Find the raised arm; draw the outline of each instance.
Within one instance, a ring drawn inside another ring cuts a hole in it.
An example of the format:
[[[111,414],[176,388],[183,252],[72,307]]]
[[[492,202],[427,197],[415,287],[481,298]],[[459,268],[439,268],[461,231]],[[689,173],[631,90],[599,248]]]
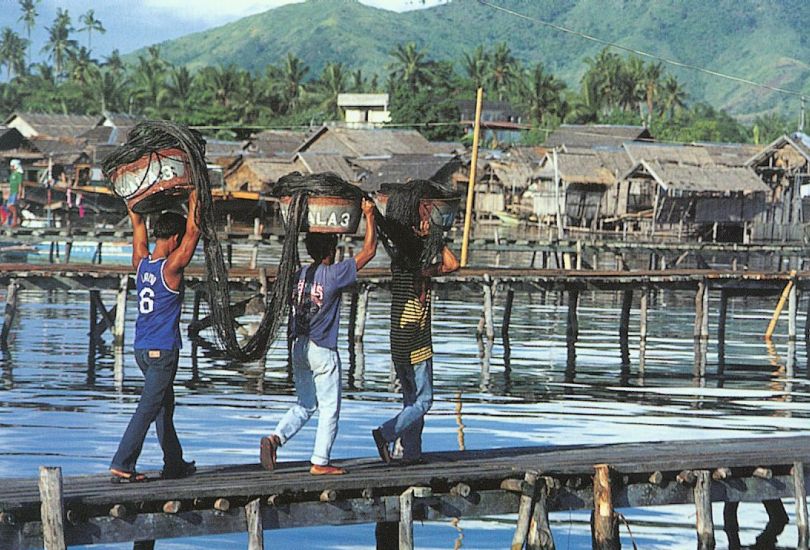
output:
[[[371,261],[376,254],[377,244],[377,234],[374,213],[374,202],[363,198],[362,207],[366,223],[366,230],[363,247],[354,257],[357,270],[361,269]]]
[[[460,264],[457,258],[450,248],[445,245],[441,252],[441,262],[432,265],[422,272],[422,276],[429,277],[438,276],[454,272],[459,269]]]
[[[133,230],[132,265],[136,270],[141,260],[149,255],[147,232],[146,226],[142,216],[132,210],[128,210],[129,216]]]
[[[188,214],[185,233],[177,249],[172,252],[167,259],[164,268],[164,277],[167,283],[173,288],[178,288],[184,268],[190,263],[198,243],[200,236],[200,231],[198,222],[197,197],[197,191],[193,190],[189,195],[188,210]]]

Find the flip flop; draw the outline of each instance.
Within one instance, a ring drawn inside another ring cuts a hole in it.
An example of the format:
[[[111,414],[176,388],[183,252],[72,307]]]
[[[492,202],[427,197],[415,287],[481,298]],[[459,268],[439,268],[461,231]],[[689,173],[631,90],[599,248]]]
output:
[[[131,472],[128,472],[112,468],[109,470],[112,476],[110,482],[120,484],[129,483],[137,483],[149,481],[149,478],[144,474],[135,471]]]

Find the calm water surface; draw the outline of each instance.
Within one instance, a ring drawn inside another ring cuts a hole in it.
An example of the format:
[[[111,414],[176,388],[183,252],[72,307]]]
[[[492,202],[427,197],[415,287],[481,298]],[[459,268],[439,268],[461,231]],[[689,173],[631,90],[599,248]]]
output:
[[[805,344],[798,343],[793,360],[784,336],[769,350],[761,340],[776,299],[733,299],[729,311],[725,375],[718,378],[715,340],[709,346],[709,377],[703,382],[693,381],[693,296],[689,293],[656,293],[650,313],[646,368],[642,376],[638,367],[638,311],[632,311],[630,367],[623,367],[618,343],[619,295],[581,293],[580,330],[575,372],[568,366],[565,339],[566,308],[555,295],[516,293],[508,370],[499,337],[494,344],[488,376],[481,374],[481,356],[474,334],[480,313],[480,296],[454,294],[437,297],[434,316],[436,399],[426,425],[425,450],[476,449],[522,445],[554,445],[758,436],[780,432],[807,433],[810,405]],[[65,475],[104,472],[136,404],[142,378],[130,353],[126,352],[123,384],[115,383],[112,353],[102,355],[93,376],[87,370],[88,303],[86,293],[24,291],[10,349],[0,365],[0,477],[36,476],[38,465],[60,465]],[[295,398],[286,373],[286,345],[279,341],[270,353],[265,370],[254,364],[232,364],[199,351],[194,370],[191,346],[186,342],[176,383],[177,400],[176,425],[187,455],[201,465],[257,462],[258,439],[271,429]],[[375,454],[369,431],[400,408],[397,394],[392,391],[388,350],[388,293],[375,289],[371,299],[362,372],[351,372],[348,352],[341,350],[344,367],[344,405],[334,459]],[[415,524],[415,541],[419,549],[505,548],[511,539],[514,517]],[[639,548],[694,548],[694,511],[690,505],[624,511]],[[373,525],[267,531],[267,548],[374,548]],[[550,515],[558,549],[590,548],[588,512],[563,512]],[[158,541],[158,549],[245,548],[246,535]],[[739,508],[742,544],[751,544],[768,519],[760,505],[744,504]],[[313,420],[281,453],[281,460],[308,460],[316,424]],[[149,435],[139,465],[141,469],[159,469],[162,457],[154,435]],[[779,540],[780,547],[796,546],[795,528],[790,524]],[[129,307],[126,350],[131,349],[135,308]],[[710,332],[715,336],[718,304],[713,301]],[[722,523],[722,505],[715,505],[715,522]],[[725,547],[725,534],[717,530],[718,546]],[[496,318],[500,323],[502,296],[498,296]],[[184,309],[184,325],[191,311],[190,298]],[[94,548],[131,548],[127,545],[99,545]],[[785,319],[776,334],[787,334]],[[113,303],[114,294],[104,294],[105,303]],[[632,542],[622,527],[623,544]],[[785,501],[792,518],[793,503]]]

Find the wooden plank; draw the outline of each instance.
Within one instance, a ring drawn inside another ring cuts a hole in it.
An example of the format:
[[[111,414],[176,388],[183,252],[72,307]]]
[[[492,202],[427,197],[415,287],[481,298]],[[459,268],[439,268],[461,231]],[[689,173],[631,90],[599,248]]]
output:
[[[41,499],[40,515],[42,522],[42,531],[43,543],[45,550],[66,550],[64,526],[64,515],[61,468],[40,466],[39,488]]]

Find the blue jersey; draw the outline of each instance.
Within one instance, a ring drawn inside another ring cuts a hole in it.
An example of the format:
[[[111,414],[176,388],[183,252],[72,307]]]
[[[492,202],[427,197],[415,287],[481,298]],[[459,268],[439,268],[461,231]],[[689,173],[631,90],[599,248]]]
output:
[[[166,258],[152,259],[151,256],[142,259],[138,266],[136,278],[136,290],[138,302],[138,316],[136,321],[134,349],[174,350],[182,347],[179,326],[180,315],[183,298],[183,282],[179,291],[173,290],[166,285],[163,274]]]

